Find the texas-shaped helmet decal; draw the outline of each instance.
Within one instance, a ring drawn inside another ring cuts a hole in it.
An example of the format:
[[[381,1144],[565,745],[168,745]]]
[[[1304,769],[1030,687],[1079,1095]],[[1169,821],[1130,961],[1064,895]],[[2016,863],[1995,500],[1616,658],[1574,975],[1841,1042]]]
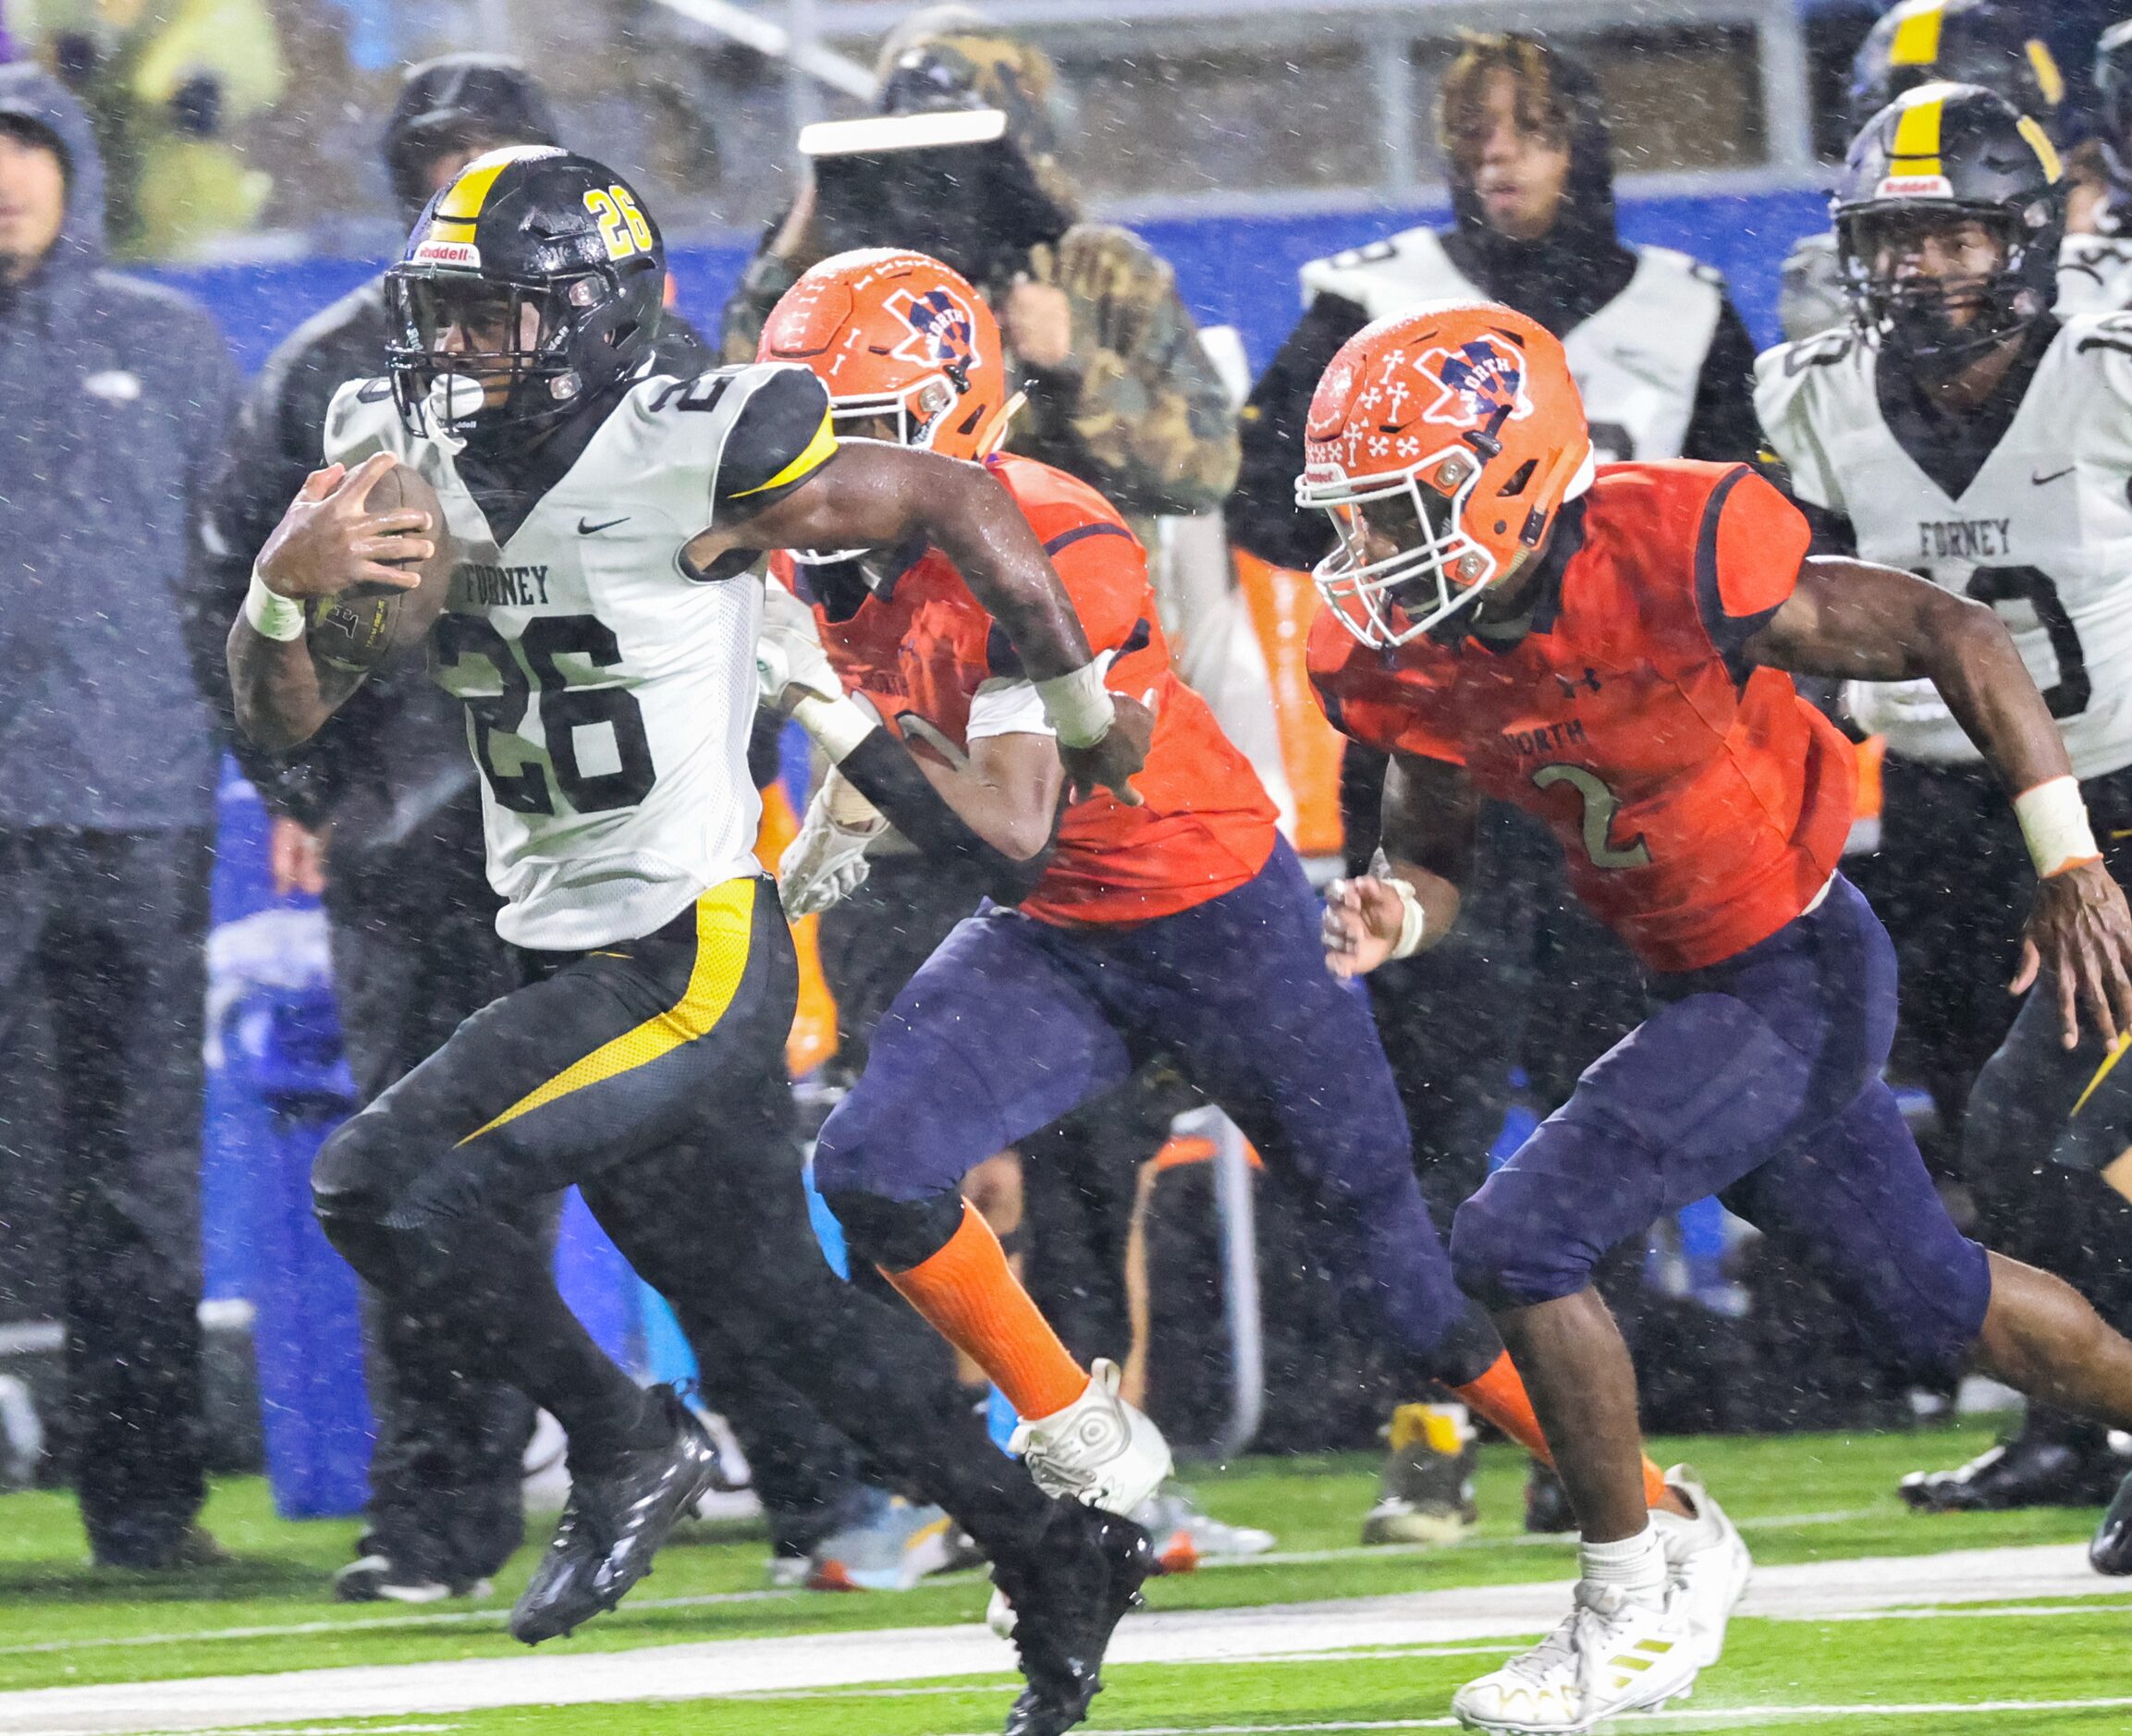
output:
[[[1488,333],[1452,348],[1430,348],[1415,360],[1415,368],[1437,391],[1435,401],[1423,408],[1424,420],[1464,427],[1476,425],[1491,436],[1503,422],[1528,418],[1535,409],[1525,388],[1525,361],[1516,346]]]
[[[978,361],[975,320],[971,311],[952,290],[942,284],[916,295],[901,290],[888,298],[886,306],[908,324],[912,334],[890,351],[896,357],[941,369],[961,387],[966,385],[970,370]]]

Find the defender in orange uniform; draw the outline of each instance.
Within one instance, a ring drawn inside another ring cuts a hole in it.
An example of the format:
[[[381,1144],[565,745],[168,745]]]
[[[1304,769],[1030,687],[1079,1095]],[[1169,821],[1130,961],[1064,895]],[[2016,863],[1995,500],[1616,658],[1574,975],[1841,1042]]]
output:
[[[1019,1446],[1040,1485],[1126,1511],[1160,1481],[1169,1455],[1145,1418],[1117,1400],[1107,1366],[1092,1376],[1068,1355],[1013,1280],[988,1229],[957,1195],[963,1172],[1163,1053],[1237,1120],[1268,1160],[1302,1176],[1322,1203],[1351,1305],[1422,1382],[1437,1378],[1543,1453],[1522,1388],[1485,1315],[1460,1295],[1412,1173],[1410,1135],[1365,1001],[1324,972],[1317,903],[1250,766],[1170,666],[1141,546],[1098,494],[1041,463],[989,456],[1004,422],[1005,385],[992,318],[965,282],[922,254],[871,252],[832,258],[801,278],[767,323],[764,355],[808,364],[828,385],[840,434],[883,436],[987,463],[1039,533],[1127,715],[1150,736],[1133,805],[1108,793],[1065,792],[1051,727],[1001,634],[942,554],[922,547],[778,557],[774,571],[811,599],[811,620],[772,589],[766,691],[788,704],[839,762],[782,873],[790,909],[815,909],[852,890],[882,813],[928,852],[986,867],[994,900],[959,926],[906,986],[876,1032],[866,1072],[822,1129],[815,1179],[853,1244],[999,1384],[1024,1419]],[[1652,1498],[1678,1509],[1689,1505],[1652,1475]]]
[[[1894,1027],[1894,955],[1874,914],[1837,870],[1851,807],[1852,758],[1835,731],[1795,694],[1787,670],[1875,680],[1930,677],[2015,798],[2040,874],[2021,979],[2053,972],[2069,1045],[2081,1009],[2107,1032],[2132,1026],[2132,918],[2095,850],[2054,723],[1995,614],[1905,574],[1854,561],[1807,559],[1807,530],[1798,512],[1746,467],[1676,462],[1594,468],[1581,405],[1557,340],[1507,307],[1456,302],[1378,323],[1338,353],[1313,401],[1299,500],[1333,515],[1342,544],[1316,575],[1329,606],[1313,631],[1311,666],[1329,715],[1348,734],[1391,752],[1381,854],[1371,875],[1335,887],[1324,923],[1333,970],[1351,976],[1440,938],[1456,919],[1478,794],[1495,794],[1541,817],[1560,840],[1579,894],[1636,949],[1647,969],[1650,1014],[1456,1216],[1451,1253],[1462,1287],[1489,1305],[1530,1389],[1584,1530],[1575,1609],[1552,1639],[1460,1691],[1452,1708],[1471,1729],[1555,1736],[1685,1693],[1722,1644],[1709,1610],[1737,1596],[1746,1562],[1702,1561],[1714,1584],[1670,1570],[1640,1498],[1634,1369],[1588,1276],[1600,1256],[1661,1215],[1714,1192],[1873,1320],[1893,1360],[1939,1378],[1970,1366],[2122,1425],[2132,1414],[2132,1350],[2060,1280],[1983,1251],[1948,1220],[1881,1073]]]

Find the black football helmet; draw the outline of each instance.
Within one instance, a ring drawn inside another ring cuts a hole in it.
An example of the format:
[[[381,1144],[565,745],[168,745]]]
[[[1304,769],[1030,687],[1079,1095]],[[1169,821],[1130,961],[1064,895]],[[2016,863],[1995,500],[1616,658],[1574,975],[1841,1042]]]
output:
[[[1904,0],[1879,18],[1854,58],[1845,110],[1848,126],[1854,134],[1898,95],[1923,83],[1952,82],[1974,85],[1991,92],[2043,124],[2055,138],[2066,98],[2066,82],[2046,42],[2021,15],[2023,8],[1985,0]]]
[[[2094,55],[2092,78],[2106,134],[2102,141],[2121,177],[2126,171],[2126,155],[2132,143],[2132,18],[2111,25],[2099,38]]]
[[[478,157],[432,199],[411,232],[403,260],[386,276],[388,363],[400,415],[412,432],[441,431],[460,437],[535,441],[581,408],[649,367],[662,309],[667,263],[660,233],[626,181],[601,164],[554,147],[516,146]]]
[[[2065,184],[2059,155],[2039,123],[1979,87],[1942,83],[1917,86],[1874,116],[1853,142],[1832,205],[1842,274],[1856,323],[1927,377],[1946,377],[2047,312],[2054,301],[2056,263],[2064,229]],[[1961,278],[1930,275],[1886,263],[1928,226],[1954,216],[1980,222],[2000,244],[1996,270]]]

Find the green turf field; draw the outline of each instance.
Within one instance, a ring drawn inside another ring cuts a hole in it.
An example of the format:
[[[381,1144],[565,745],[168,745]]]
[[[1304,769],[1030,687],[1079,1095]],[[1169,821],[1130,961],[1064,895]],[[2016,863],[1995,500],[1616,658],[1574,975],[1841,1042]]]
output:
[[[273,1730],[502,1732],[879,1732],[881,1736],[948,1736],[999,1729],[1014,1685],[1003,1673],[926,1680],[927,1635],[899,1634],[901,1681],[689,1700],[720,1687],[723,1653],[611,1662],[642,1677],[620,1694],[672,1681],[675,1699],[432,1711],[417,1704],[434,1681],[439,1707],[459,1704],[452,1664],[529,1657],[503,1631],[504,1612],[531,1553],[523,1552],[489,1603],[432,1610],[332,1605],[324,1581],[350,1550],[353,1522],[293,1525],[275,1519],[257,1481],[219,1485],[206,1520],[237,1559],[203,1581],[167,1581],[91,1571],[69,1499],[47,1494],[0,1497],[0,1736],[46,1729],[165,1729],[145,1711],[131,1723],[70,1724],[18,1691],[310,1670],[337,1666],[425,1664],[408,1707],[386,1718],[352,1718],[333,1678],[322,1679]],[[2132,1732],[2132,1581],[2121,1595],[1738,1620],[1724,1665],[1704,1675],[1694,1701],[1621,1729],[1807,1729],[1836,1733]],[[1158,1613],[1298,1605],[1416,1592],[1450,1593],[1428,1608],[1458,1610],[1457,1590],[1567,1577],[1571,1549],[1517,1534],[1520,1463],[1508,1449],[1489,1451],[1480,1475],[1484,1527],[1468,1544],[1432,1553],[1355,1549],[1355,1524],[1373,1490],[1374,1465],[1360,1458],[1251,1461],[1197,1480],[1206,1506],[1224,1518],[1267,1526],[1281,1539],[1273,1559],[1158,1582],[1147,1601]],[[1844,1585],[1848,1559],[2084,1542],[2093,1515],[2060,1511],[1931,1521],[1908,1515],[1891,1493],[1901,1471],[1966,1458],[1989,1434],[1968,1428],[1905,1436],[1701,1440],[1670,1447],[1700,1465],[1765,1568],[1796,1567],[1791,1583]],[[1446,1728],[1450,1693],[1521,1644],[1501,1626],[1486,1639],[1296,1651],[1269,1626],[1237,1656],[1170,1664],[1158,1649],[1113,1668],[1089,1728],[1136,1731],[1348,1730]],[[969,1573],[899,1596],[766,1592],[761,1542],[740,1528],[703,1528],[668,1548],[655,1577],[618,1614],[531,1657],[535,1664],[638,1648],[976,1622],[986,1588]],[[1991,1563],[1948,1566],[1980,1577],[1975,1595],[1991,1599]],[[229,1727],[270,1728],[232,1700]]]

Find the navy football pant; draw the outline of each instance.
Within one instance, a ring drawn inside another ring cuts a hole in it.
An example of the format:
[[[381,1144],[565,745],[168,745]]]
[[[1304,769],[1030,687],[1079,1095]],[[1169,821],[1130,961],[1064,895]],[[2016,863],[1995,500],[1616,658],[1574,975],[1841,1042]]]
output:
[[[1984,1251],[1953,1226],[1881,1073],[1894,1033],[1894,948],[1862,895],[1839,875],[1820,905],[1751,948],[1706,971],[1652,977],[1650,1017],[1585,1072],[1572,1096],[1456,1215],[1451,1247],[1459,1280],[1470,1293],[1495,1307],[1534,1304],[1580,1291],[1600,1256],[1658,1217],[1712,1193],[1770,1237],[1777,1251],[1812,1270],[1871,1324],[1893,1365],[1922,1376],[1953,1375],[1980,1331],[1991,1288]]]
[[[1482,1374],[1501,1348],[1458,1290],[1413,1174],[1410,1133],[1366,1001],[1329,974],[1321,952],[1319,902],[1285,842],[1252,881],[1202,906],[1135,925],[1066,929],[989,906],[961,923],[897,996],[875,1034],[867,1070],[823,1127],[815,1156],[816,1183],[831,1203],[853,1193],[917,1205],[950,1198],[968,1169],[1126,1079],[1140,1063],[1163,1054],[1194,1088],[1227,1111],[1267,1160],[1304,1180],[1320,1207],[1324,1258],[1355,1326],[1406,1359],[1414,1375],[1460,1384]]]

